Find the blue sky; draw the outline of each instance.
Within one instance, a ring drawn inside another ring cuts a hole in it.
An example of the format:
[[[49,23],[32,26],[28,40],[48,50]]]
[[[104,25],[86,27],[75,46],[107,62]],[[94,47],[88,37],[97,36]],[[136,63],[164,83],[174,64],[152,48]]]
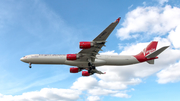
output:
[[[31,101],[35,100],[40,101],[85,101],[107,101],[111,100],[118,101],[132,101],[147,100],[145,101],[159,100],[170,101],[168,100],[178,101],[180,88],[179,86],[180,76],[180,47],[179,43],[180,31],[180,4],[178,0],[169,1],[167,0],[159,0],[145,1],[141,0],[135,1],[124,1],[120,0],[108,1],[98,1],[92,0],[86,1],[82,0],[78,1],[74,0],[69,1],[57,0],[59,1],[41,0],[31,0],[27,1],[23,0],[1,0],[0,3],[0,54],[1,58],[0,67],[0,100],[11,101],[13,100],[22,101],[26,100]],[[105,71],[107,75],[95,75],[88,77],[82,77],[81,73],[75,74],[68,73],[71,66],[61,65],[32,65],[31,69],[28,68],[28,64],[21,62],[19,59],[25,55],[34,54],[59,54],[78,53],[80,50],[78,45],[80,41],[91,41],[112,22],[116,20],[118,17],[122,17],[120,22],[107,40],[106,47],[103,47],[101,54],[137,54],[152,41],[155,40],[159,41],[158,48],[167,45],[171,45],[168,49],[160,55],[158,60],[155,61],[155,65],[150,65],[146,63],[128,66],[107,66],[99,67],[98,70]]]

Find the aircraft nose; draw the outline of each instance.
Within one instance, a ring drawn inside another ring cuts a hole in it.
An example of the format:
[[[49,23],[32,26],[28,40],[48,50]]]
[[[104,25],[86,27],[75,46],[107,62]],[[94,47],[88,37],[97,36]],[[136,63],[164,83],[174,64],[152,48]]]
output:
[[[22,61],[25,59],[23,57],[19,59]]]
[[[22,61],[25,62],[25,57],[23,57],[19,59]]]

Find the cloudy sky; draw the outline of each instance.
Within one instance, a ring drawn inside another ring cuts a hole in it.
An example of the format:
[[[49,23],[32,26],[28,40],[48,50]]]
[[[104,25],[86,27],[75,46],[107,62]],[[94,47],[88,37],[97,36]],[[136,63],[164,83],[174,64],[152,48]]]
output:
[[[73,100],[82,101],[136,101],[155,101],[159,100],[164,101],[178,101],[180,98],[180,44],[180,1],[176,0],[139,0],[133,1],[115,0],[111,1],[101,0],[70,0],[21,0],[0,0],[0,54],[1,58],[0,65],[0,101],[75,101]],[[80,50],[78,45],[80,41],[91,41],[112,22],[116,20],[118,17],[122,17],[120,22],[107,40],[106,47],[103,47],[101,54],[133,55],[138,53],[151,42],[155,40],[159,42],[157,48],[167,45],[171,46],[161,54],[159,55],[159,59],[152,65],[145,63],[127,66],[103,66],[96,69],[106,72],[105,75],[95,75],[88,77],[82,77],[81,73],[73,74],[69,73],[69,68],[72,66],[60,65],[32,65],[31,69],[28,68],[28,64],[21,62],[19,58],[29,54],[59,54],[78,53]]]

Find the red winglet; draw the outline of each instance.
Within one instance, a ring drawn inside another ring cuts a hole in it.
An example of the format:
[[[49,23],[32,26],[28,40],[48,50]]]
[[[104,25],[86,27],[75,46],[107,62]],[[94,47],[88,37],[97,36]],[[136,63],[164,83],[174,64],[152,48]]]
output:
[[[118,19],[117,18],[115,22],[118,22],[118,24],[121,18],[120,16]]]

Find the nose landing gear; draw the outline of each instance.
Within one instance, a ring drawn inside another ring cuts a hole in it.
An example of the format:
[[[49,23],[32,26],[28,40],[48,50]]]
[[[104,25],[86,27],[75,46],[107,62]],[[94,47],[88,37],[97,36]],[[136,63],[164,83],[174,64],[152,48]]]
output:
[[[31,68],[32,67],[30,62],[29,64],[29,68]]]

